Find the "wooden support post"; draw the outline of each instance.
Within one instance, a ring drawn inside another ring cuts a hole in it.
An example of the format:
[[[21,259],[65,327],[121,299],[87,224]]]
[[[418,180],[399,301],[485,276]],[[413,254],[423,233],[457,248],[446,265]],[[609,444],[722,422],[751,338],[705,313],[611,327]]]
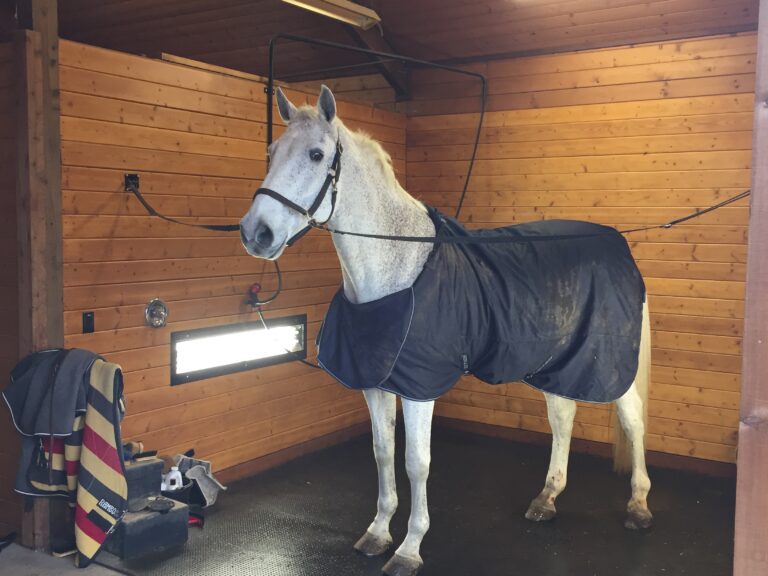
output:
[[[17,204],[19,288],[19,352],[21,357],[33,351],[63,346],[63,308],[60,121],[58,66],[58,34],[56,0],[27,0],[19,9],[20,14],[31,14],[33,31],[19,31],[14,41],[18,69],[17,128],[18,159],[17,172]],[[50,549],[50,500],[39,497],[24,511],[22,541],[25,545],[41,550]]]
[[[764,484],[768,478],[768,48],[768,0],[761,0],[759,13],[757,71],[753,138],[752,195],[749,227],[741,402],[737,467],[737,489],[734,564],[734,576],[765,576],[768,572],[768,493]]]
[[[394,90],[398,101],[410,99],[410,79],[407,69],[400,62],[386,62],[376,57],[371,57],[379,71]],[[381,31],[377,26],[367,30],[363,30],[347,25],[346,30],[355,43],[360,47],[380,52],[395,53],[395,51],[382,35]]]

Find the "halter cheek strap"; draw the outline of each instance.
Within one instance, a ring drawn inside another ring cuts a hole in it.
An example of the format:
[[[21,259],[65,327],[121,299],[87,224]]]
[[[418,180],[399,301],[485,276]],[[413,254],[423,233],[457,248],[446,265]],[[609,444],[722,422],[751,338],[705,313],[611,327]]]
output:
[[[260,194],[272,198],[292,210],[302,215],[308,219],[308,224],[286,242],[286,246],[290,246],[307,234],[313,227],[327,223],[334,214],[337,195],[337,185],[340,174],[341,164],[341,158],[343,150],[340,140],[337,140],[335,154],[321,189],[308,209],[302,207],[274,190],[266,188],[259,188],[255,193],[253,198]],[[322,222],[317,222],[313,216],[322,204],[327,194],[329,188],[331,188],[331,210],[328,218]]]

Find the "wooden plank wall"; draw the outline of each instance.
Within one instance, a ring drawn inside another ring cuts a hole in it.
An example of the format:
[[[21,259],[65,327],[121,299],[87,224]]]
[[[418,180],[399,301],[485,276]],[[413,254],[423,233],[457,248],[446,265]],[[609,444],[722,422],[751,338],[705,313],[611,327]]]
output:
[[[142,192],[162,213],[199,222],[235,222],[246,212],[265,171],[265,96],[262,83],[214,72],[62,41],[61,56],[64,262],[66,346],[88,348],[121,365],[125,372],[127,415],[122,426],[125,437],[144,441],[146,447],[172,454],[192,447],[218,471],[350,426],[369,418],[361,395],[349,392],[326,375],[295,362],[173,387],[169,386],[169,338],[172,331],[257,319],[243,301],[248,287],[258,280],[268,292],[277,286],[272,264],[246,256],[238,238],[175,225],[147,216],[136,200],[122,191],[123,172],[140,172]],[[313,344],[322,314],[341,280],[338,262],[329,239],[314,234],[287,251],[280,261],[285,290],[267,316],[307,313],[309,320],[308,340]],[[405,168],[405,119],[397,114],[339,102],[339,114],[350,126],[364,129],[384,142],[402,178]],[[161,330],[144,327],[144,304],[155,296],[169,303],[169,325]],[[95,311],[95,334],[82,334],[82,312]],[[316,97],[293,91],[289,93],[296,103]]]
[[[512,2],[504,0],[391,0],[380,4],[380,14],[386,30],[394,32],[393,41],[403,53],[432,60],[475,58],[491,55],[528,55],[662,41],[713,34],[722,34],[756,29],[758,0],[650,0],[642,2],[635,0],[580,0],[576,2],[559,0],[539,0],[527,2]]]
[[[4,271],[0,276],[0,379],[0,389],[5,387],[10,371],[18,360],[18,288],[16,238],[16,82],[13,44],[8,43],[0,44],[0,176],[0,268]],[[13,530],[21,530],[22,500],[13,491],[18,458],[19,442],[7,408],[3,405],[0,409],[0,485],[0,537]]]
[[[586,219],[625,228],[665,222],[738,193],[750,186],[751,140],[756,41],[754,33],[633,47],[491,62],[479,67],[489,76],[489,104],[478,159],[461,219],[473,226],[493,226],[546,218]],[[653,330],[653,362],[648,447],[653,450],[727,462],[735,462],[738,418],[748,207],[746,200],[675,228],[631,235],[631,245],[649,289]],[[421,87],[408,124],[408,191],[452,214],[463,182],[477,120],[474,85],[449,83],[441,73],[416,73],[413,83]],[[536,431],[549,432],[542,394],[518,383],[492,388],[467,378],[438,405],[437,415]],[[574,430],[577,437],[604,442],[611,440],[609,407],[581,405]]]
[[[353,102],[364,102],[369,103],[376,107],[394,111],[396,107],[396,99],[394,90],[382,74],[375,73],[361,75],[326,79],[319,81],[309,81],[292,84],[296,88],[312,92],[317,91],[320,85],[324,84],[328,86],[338,98]]]

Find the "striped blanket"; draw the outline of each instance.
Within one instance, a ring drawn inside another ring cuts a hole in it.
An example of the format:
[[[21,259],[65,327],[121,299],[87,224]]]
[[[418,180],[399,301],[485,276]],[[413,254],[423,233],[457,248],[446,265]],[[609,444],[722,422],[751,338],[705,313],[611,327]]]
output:
[[[122,395],[122,376],[119,366],[104,361],[90,352],[75,349],[46,351],[26,357],[12,372],[10,385],[3,393],[17,429],[25,437],[16,485],[17,492],[32,496],[65,496],[74,510],[78,565],[82,567],[90,563],[127,509],[127,485],[124,475],[119,424],[124,410]]]

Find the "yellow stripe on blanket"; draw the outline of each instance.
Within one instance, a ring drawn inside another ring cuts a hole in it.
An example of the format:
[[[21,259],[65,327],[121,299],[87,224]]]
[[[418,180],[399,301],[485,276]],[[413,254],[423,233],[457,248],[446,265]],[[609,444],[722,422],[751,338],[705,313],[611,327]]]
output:
[[[76,543],[78,551],[84,556],[90,560],[99,550],[101,546],[98,542],[94,540],[84,532],[82,530],[76,529]]]
[[[114,426],[108,421],[94,408],[89,406],[87,414],[87,426],[97,434],[107,443],[113,448],[116,448],[115,439],[115,433]]]
[[[114,380],[115,372],[120,369],[119,365],[101,360],[96,360],[91,367],[90,376],[91,385],[98,389],[112,405],[113,401],[113,386],[98,386],[97,383],[107,382],[112,383]]]
[[[127,484],[124,476],[105,463],[85,446],[83,447],[80,463],[89,473],[106,487],[118,495],[127,495]]]
[[[110,524],[115,524],[117,519],[111,516],[98,505],[98,500],[90,493],[85,490],[81,490],[78,495],[78,505],[87,512],[94,510]]]

